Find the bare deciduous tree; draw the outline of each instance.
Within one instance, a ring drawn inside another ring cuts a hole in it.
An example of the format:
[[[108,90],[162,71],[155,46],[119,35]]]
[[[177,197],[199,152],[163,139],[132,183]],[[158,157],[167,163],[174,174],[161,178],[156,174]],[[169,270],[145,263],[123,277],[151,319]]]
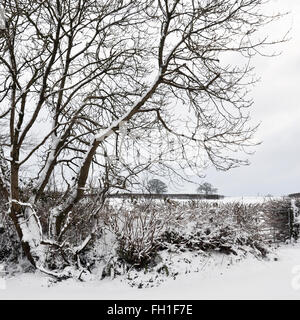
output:
[[[148,189],[150,193],[162,194],[167,192],[167,185],[165,183],[158,179],[151,179],[148,183]]]
[[[218,189],[213,187],[212,184],[208,183],[209,182],[205,182],[201,184],[200,184],[198,188],[197,187],[197,192],[203,194],[208,195],[217,193]]]
[[[45,263],[47,248],[52,247],[63,250],[65,243],[64,234],[69,227],[74,207],[84,195],[89,177],[94,173],[99,177],[99,186],[104,194],[110,187],[125,188],[127,183],[145,169],[152,170],[159,168],[180,175],[181,170],[186,167],[196,171],[208,162],[220,169],[226,170],[246,162],[235,157],[232,153],[253,144],[251,139],[256,128],[249,125],[248,109],[252,103],[247,94],[249,85],[255,81],[249,59],[265,46],[276,43],[257,35],[260,27],[273,21],[280,16],[266,16],[262,10],[263,0],[127,0],[119,1],[80,0],[56,1],[2,0],[3,10],[0,39],[0,123],[5,140],[1,146],[0,188],[9,203],[8,213],[13,221],[26,255],[34,266],[46,272]],[[54,178],[64,194],[50,210],[44,214],[47,218],[46,225],[41,224],[41,215],[36,206]],[[81,245],[71,249],[77,255],[92,238],[88,236]],[[244,63],[235,63],[238,57],[244,58]]]

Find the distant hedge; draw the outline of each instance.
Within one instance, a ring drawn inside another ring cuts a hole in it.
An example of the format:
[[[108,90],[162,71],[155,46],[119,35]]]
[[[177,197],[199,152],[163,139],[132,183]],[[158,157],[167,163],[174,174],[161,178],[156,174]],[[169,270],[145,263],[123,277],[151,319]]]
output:
[[[188,200],[215,199],[215,200],[219,199],[223,199],[224,197],[223,195],[213,194],[206,195],[202,194],[153,194],[133,193],[119,193],[117,194],[112,194],[108,195],[108,198],[122,198],[122,199],[126,198],[131,199],[129,198],[144,199],[173,199],[184,200],[184,199]]]
[[[294,194],[290,194],[287,196],[294,198],[300,198],[300,193],[292,193]]]

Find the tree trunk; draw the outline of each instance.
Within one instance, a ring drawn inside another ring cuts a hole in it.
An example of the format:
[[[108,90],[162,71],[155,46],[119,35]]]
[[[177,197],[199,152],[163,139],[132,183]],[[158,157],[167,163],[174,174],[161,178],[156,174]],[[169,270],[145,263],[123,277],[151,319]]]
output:
[[[10,204],[10,216],[13,222],[20,240],[25,255],[34,267],[38,267],[36,265],[44,262],[44,252],[45,248],[41,245],[42,237],[40,225],[39,220],[34,211],[30,203],[23,203],[20,201],[19,188],[19,169],[17,164],[13,163],[11,165],[11,175]]]

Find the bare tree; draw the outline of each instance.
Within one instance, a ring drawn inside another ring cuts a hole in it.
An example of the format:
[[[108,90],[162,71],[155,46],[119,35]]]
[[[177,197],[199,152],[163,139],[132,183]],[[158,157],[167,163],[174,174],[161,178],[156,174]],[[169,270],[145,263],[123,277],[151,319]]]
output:
[[[0,187],[9,204],[8,213],[13,221],[26,255],[34,266],[46,272],[45,267],[46,252],[50,246],[62,251],[66,243],[64,235],[70,225],[74,207],[84,195],[88,179],[94,173],[103,194],[110,188],[126,188],[127,183],[134,181],[140,172],[159,169],[181,176],[185,167],[197,171],[209,162],[219,169],[225,170],[248,162],[234,157],[235,152],[253,144],[252,136],[256,128],[249,125],[248,109],[253,103],[247,96],[249,85],[255,82],[249,60],[263,48],[276,42],[256,35],[260,28],[280,17],[265,15],[261,9],[265,0],[126,0],[122,1],[70,0],[56,1],[2,0],[3,10],[0,39],[0,124],[6,137],[1,155],[1,173],[6,172],[5,167],[9,166],[9,178],[0,175]],[[41,212],[36,211],[38,203],[54,177],[63,195],[47,213],[46,226],[41,223]],[[68,249],[78,254],[91,239],[90,234],[79,247]],[[238,56],[242,59],[245,63],[235,63]],[[28,191],[25,197],[21,192],[24,188]],[[233,53],[234,61],[227,59]]]
[[[162,194],[167,192],[167,185],[165,183],[158,179],[151,179],[148,183],[148,189],[150,193]]]
[[[209,182],[205,182],[201,184],[200,184],[197,189],[197,191],[198,193],[208,195],[217,193],[218,189],[213,187],[212,184],[208,183]]]

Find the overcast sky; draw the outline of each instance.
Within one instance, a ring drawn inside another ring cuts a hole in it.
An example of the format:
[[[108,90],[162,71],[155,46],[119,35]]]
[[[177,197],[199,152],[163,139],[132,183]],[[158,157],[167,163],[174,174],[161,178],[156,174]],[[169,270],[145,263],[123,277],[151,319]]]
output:
[[[255,59],[256,74],[262,78],[251,94],[254,99],[252,114],[254,120],[261,121],[261,125],[255,137],[263,142],[260,146],[257,146],[255,155],[249,157],[250,166],[233,169],[227,172],[216,172],[213,168],[207,171],[205,180],[210,182],[219,189],[219,193],[229,196],[254,196],[271,194],[275,196],[288,194],[300,191],[300,68],[300,0],[272,0],[272,10],[291,11],[287,17],[271,29],[271,35],[279,36],[291,28],[290,34],[291,40],[281,46],[282,53],[279,57],[271,58],[259,58]],[[185,184],[181,191],[188,192],[195,192],[196,186],[192,184]]]

